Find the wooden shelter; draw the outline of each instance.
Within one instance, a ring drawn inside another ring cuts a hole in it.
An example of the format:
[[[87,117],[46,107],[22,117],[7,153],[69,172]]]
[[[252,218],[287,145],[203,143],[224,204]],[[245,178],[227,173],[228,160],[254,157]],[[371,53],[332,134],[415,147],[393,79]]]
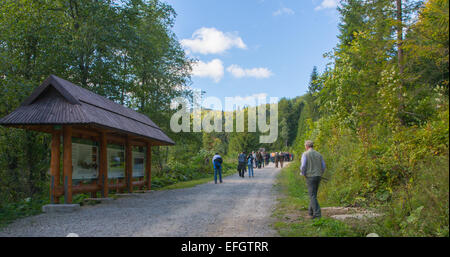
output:
[[[23,102],[21,106],[8,115],[0,119],[0,125],[38,131],[52,134],[50,172],[51,176],[50,191],[51,203],[59,203],[59,198],[64,196],[64,203],[72,203],[72,194],[91,192],[93,197],[100,191],[102,196],[107,198],[109,190],[121,191],[126,188],[131,193],[135,187],[151,189],[151,146],[174,145],[173,141],[152,121],[146,116],[56,76],[51,75]],[[133,176],[133,169],[140,176]]]

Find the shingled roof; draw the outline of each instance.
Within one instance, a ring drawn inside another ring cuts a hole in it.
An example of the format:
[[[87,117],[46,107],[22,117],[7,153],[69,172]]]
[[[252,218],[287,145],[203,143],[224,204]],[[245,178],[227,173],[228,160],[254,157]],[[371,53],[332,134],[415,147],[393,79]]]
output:
[[[123,106],[63,79],[51,74],[40,86],[36,88],[30,96],[23,102],[21,106],[0,120],[0,125],[10,126],[29,125],[94,125],[158,141],[163,144],[168,145],[173,145],[174,143],[150,118],[129,108]]]

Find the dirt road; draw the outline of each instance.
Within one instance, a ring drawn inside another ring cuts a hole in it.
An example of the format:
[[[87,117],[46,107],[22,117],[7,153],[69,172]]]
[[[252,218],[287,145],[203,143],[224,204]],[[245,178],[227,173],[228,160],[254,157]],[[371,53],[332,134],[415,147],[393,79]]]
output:
[[[162,191],[153,191],[149,193],[133,195],[91,206],[84,206],[78,211],[67,214],[43,214],[18,220],[12,224],[0,230],[0,236],[65,236],[70,233],[75,233],[81,236],[148,236],[152,237],[165,236],[186,236],[190,237],[205,236],[235,236],[254,237],[277,236],[276,232],[270,226],[272,220],[271,216],[276,200],[275,191],[273,187],[276,176],[280,170],[275,168],[272,164],[265,168],[255,170],[255,178],[246,177],[241,179],[237,174],[224,178],[224,183],[218,184],[211,182],[191,188]]]

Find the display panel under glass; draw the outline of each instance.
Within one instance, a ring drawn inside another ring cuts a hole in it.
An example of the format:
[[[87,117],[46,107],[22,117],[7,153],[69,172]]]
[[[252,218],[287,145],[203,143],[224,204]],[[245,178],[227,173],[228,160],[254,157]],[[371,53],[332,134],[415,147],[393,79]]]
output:
[[[133,147],[132,155],[133,163],[133,177],[135,178],[139,178],[144,177],[145,165],[145,151],[146,151],[145,147]]]
[[[73,165],[72,178],[74,180],[93,180],[98,178],[98,169],[99,165],[98,160],[99,152],[98,143],[94,141],[84,139],[74,138],[72,140],[72,167]]]
[[[114,179],[123,178],[125,177],[125,151],[123,146],[119,145],[109,144],[107,148],[108,162],[108,178]]]

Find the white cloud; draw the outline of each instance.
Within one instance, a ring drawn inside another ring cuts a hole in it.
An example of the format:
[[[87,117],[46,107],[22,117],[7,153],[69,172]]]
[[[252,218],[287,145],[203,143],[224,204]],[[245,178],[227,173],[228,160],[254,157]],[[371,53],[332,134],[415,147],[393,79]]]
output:
[[[207,77],[211,78],[217,83],[223,78],[224,72],[224,67],[222,61],[219,59],[214,59],[211,61],[206,63],[201,61],[195,63],[192,67],[193,68],[192,73],[193,76],[202,77]]]
[[[227,68],[227,71],[237,78],[247,77],[260,78],[267,78],[273,75],[271,71],[269,69],[265,68],[260,68],[244,69],[242,68],[238,65],[232,65]]]
[[[283,14],[292,15],[296,13],[292,10],[292,9],[284,7],[282,8],[281,8],[273,13],[273,16],[278,16]]]
[[[334,9],[336,8],[338,4],[338,0],[323,0],[321,4],[315,8],[316,11],[324,9]]]
[[[181,45],[189,52],[199,53],[204,54],[217,54],[222,53],[231,48],[236,47],[242,49],[246,49],[247,47],[241,38],[235,33],[225,33],[214,28],[208,28],[202,27],[194,32],[191,39],[185,39],[181,40]]]

